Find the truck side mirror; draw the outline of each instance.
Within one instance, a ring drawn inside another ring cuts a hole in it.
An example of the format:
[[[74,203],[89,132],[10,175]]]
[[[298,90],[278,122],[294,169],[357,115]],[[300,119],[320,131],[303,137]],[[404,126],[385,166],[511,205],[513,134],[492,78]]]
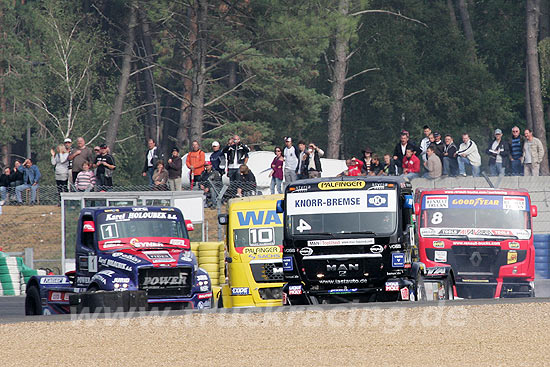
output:
[[[536,205],[531,205],[531,216],[533,217],[537,217],[538,213],[538,209]]]
[[[416,216],[419,216],[420,214],[420,212],[421,208],[420,203],[415,203],[414,206],[414,211]]]
[[[279,213],[284,213],[284,200],[278,200],[276,206],[276,212]]]
[[[84,221],[83,224],[83,232],[86,233],[94,233],[95,231],[95,225],[93,221]]]
[[[228,223],[228,215],[226,214],[219,214],[218,217],[218,223],[221,225],[227,225]]]
[[[194,230],[194,226],[191,220],[185,220],[185,223],[187,231],[192,231]]]

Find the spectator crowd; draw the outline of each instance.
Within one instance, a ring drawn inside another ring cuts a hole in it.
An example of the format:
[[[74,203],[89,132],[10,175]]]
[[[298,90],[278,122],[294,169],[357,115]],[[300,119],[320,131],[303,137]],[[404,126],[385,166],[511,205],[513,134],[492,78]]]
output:
[[[462,134],[460,143],[455,143],[452,136],[433,132],[429,126],[423,126],[423,139],[416,144],[411,139],[408,131],[402,130],[392,154],[377,155],[369,146],[361,151],[361,156],[346,159],[346,169],[338,176],[396,176],[401,175],[407,180],[423,177],[429,179],[472,175],[477,178],[481,173],[482,157],[478,146],[466,132]],[[240,140],[240,136],[234,134],[224,147],[216,140],[211,145],[212,151],[208,160],[198,141],[194,141],[185,161],[189,174],[190,189],[202,191],[211,206],[223,186],[221,177],[227,176],[229,183],[226,197],[256,195],[256,178],[248,166],[250,148]],[[51,163],[54,169],[58,193],[70,191],[110,191],[113,185],[113,174],[116,169],[115,161],[106,143],[92,148],[88,147],[83,137],[77,137],[75,147],[69,137],[51,151]],[[514,126],[509,137],[504,137],[501,129],[495,129],[492,140],[483,152],[487,156],[490,176],[538,176],[545,151],[541,141],[535,137],[530,129],[525,129],[522,135],[519,127]],[[283,185],[301,179],[321,177],[322,171],[321,159],[325,152],[314,143],[301,140],[295,144],[291,137],[285,137],[283,146],[275,146],[273,159],[267,170],[271,179],[270,192],[283,193]],[[167,161],[154,139],[149,139],[142,172],[152,190],[182,191],[183,160],[177,147],[173,148]],[[22,193],[30,194],[30,204],[36,204],[41,172],[29,157],[23,161],[16,160],[12,168],[6,166],[0,176],[0,206],[10,199],[21,205],[23,201]]]

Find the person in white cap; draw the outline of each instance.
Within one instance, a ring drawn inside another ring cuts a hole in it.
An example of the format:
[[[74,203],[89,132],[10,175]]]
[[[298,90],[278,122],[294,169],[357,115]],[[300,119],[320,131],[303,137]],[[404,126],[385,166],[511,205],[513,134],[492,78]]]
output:
[[[70,154],[72,147],[72,141],[69,137],[65,138],[63,144],[66,150]],[[72,183],[72,160],[68,159],[68,170],[69,176],[68,180]]]
[[[298,167],[300,152],[297,147],[293,145],[291,137],[285,137],[284,159],[285,163],[284,172],[284,178],[285,186],[297,180],[297,174],[296,172]]]
[[[505,160],[508,159],[509,152],[509,148],[507,143],[502,140],[502,131],[499,129],[495,129],[494,134],[495,140],[491,144],[486,151],[487,154],[489,154],[489,168],[491,176],[505,176]]]
[[[210,159],[209,159],[212,164],[212,168],[216,171],[220,173],[221,176],[225,173],[226,163],[225,156],[220,148],[220,144],[217,140],[212,143],[212,154],[210,155]]]

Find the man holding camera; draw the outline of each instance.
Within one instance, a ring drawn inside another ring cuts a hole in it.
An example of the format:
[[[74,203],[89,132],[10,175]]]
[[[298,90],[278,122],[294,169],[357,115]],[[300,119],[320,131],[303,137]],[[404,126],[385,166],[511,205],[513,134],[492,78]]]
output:
[[[29,158],[24,161],[22,165],[18,167],[18,170],[23,173],[23,184],[16,186],[15,190],[17,201],[17,205],[23,205],[21,193],[27,189],[31,189],[31,205],[34,205],[36,202],[36,193],[39,186],[39,181],[41,177],[41,173],[37,166],[35,166],[30,158]]]

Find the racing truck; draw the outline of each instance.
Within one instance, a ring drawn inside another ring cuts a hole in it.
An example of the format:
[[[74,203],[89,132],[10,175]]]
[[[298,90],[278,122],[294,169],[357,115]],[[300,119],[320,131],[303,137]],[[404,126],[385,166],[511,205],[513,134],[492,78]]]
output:
[[[26,315],[62,314],[71,312],[71,301],[74,294],[92,295],[88,299],[101,297],[107,307],[111,306],[108,302],[133,293],[145,294],[145,308],[210,308],[212,295],[209,274],[198,266],[197,261],[190,249],[188,230],[192,230],[191,221],[185,221],[182,213],[179,209],[171,207],[95,207],[82,209],[78,220],[75,253],[76,270],[68,272],[64,275],[33,276],[28,281],[26,290],[25,311]]]
[[[429,266],[451,266],[455,278],[456,296],[466,298],[534,297],[535,257],[532,229],[532,218],[537,216],[537,207],[531,204],[529,193],[521,190],[501,189],[419,189],[415,193],[415,210],[419,223],[418,229],[420,260]]]
[[[353,302],[431,300],[452,298],[452,278],[449,267],[427,267],[419,261],[415,237],[412,186],[398,177],[343,177],[300,180],[287,186],[284,200],[277,202],[277,212],[284,212],[283,275],[287,283],[283,288],[283,305]]]
[[[227,282],[222,284],[221,293],[218,303],[218,307],[270,307],[282,305],[283,272],[281,254],[283,235],[283,224],[282,215],[275,210],[277,201],[284,196],[280,195],[274,195],[252,196],[232,199],[228,202],[228,214],[221,214],[218,218],[221,224],[227,225],[226,247],[227,251],[226,263],[227,275]]]

